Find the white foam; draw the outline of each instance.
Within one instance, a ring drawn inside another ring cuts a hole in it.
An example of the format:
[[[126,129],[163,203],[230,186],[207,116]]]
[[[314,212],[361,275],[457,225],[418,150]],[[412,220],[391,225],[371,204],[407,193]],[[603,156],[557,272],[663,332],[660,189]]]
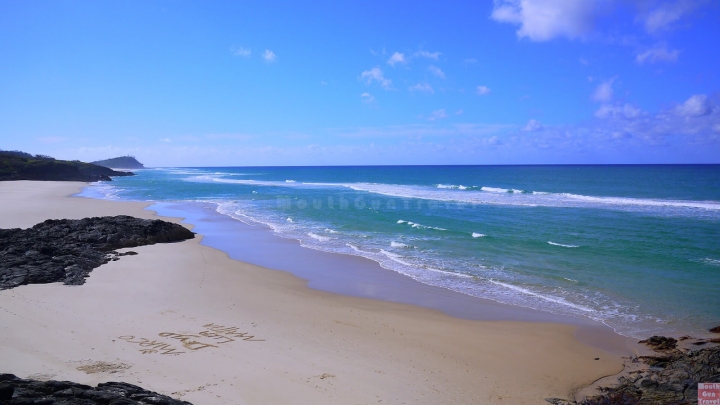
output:
[[[703,263],[714,266],[720,266],[720,260],[716,259],[709,258],[705,258],[701,260]]]
[[[406,223],[408,221],[402,220],[398,220],[397,223],[398,224]]]
[[[329,228],[327,228],[326,227],[325,232],[332,234],[338,234],[339,232]]]
[[[482,188],[481,186],[481,190],[486,192],[501,193],[507,193],[511,190],[508,189],[491,187],[487,187],[483,186]]]
[[[446,231],[448,230],[444,228],[428,226],[417,223],[410,221],[403,221],[402,223],[406,223],[413,228],[422,229],[432,229],[442,231]],[[398,221],[398,223],[401,223],[401,222]]]
[[[291,223],[294,222],[292,218],[290,217],[289,216],[286,220],[286,221]]]
[[[411,248],[414,246],[409,245],[399,242],[391,241],[390,246],[394,248]]]
[[[296,183],[296,181],[294,180],[285,180],[286,183]]]
[[[402,256],[386,251],[381,249],[380,252],[393,261],[394,261],[405,266],[411,267],[414,266],[410,263],[403,260],[401,260]]]
[[[490,279],[488,281],[494,284],[499,285],[517,292],[519,292],[525,295],[529,295],[546,301],[551,302],[576,309],[586,312],[596,312],[593,309],[583,306],[571,303],[561,298],[552,297],[530,291],[530,290],[523,288],[510,284]]]
[[[350,243],[346,243],[346,246],[350,247],[352,249],[356,252],[365,254],[366,255],[370,254],[370,252],[367,252],[362,250],[358,247],[355,245]],[[362,257],[366,257],[368,256],[364,256]]]
[[[431,187],[427,186],[369,183],[302,183],[305,185],[319,187],[341,187],[394,197],[419,199],[476,204],[492,204],[522,206],[575,207],[645,210],[650,207],[658,209],[667,208],[702,210],[720,212],[720,201],[693,201],[633,198],[627,197],[595,196],[589,196],[567,193],[552,193],[541,191],[530,191],[483,186],[479,191],[470,189],[461,191],[453,188],[460,186],[442,184]]]
[[[577,248],[580,246],[576,245],[570,245],[557,243],[550,241],[546,242],[551,245],[563,247],[570,248]]]
[[[439,184],[435,187],[443,189],[450,189],[467,190],[468,188],[467,186],[459,185],[449,185]]]
[[[473,238],[479,238],[487,236],[485,234],[477,233],[473,232],[472,235]]]
[[[331,240],[331,238],[324,236],[318,235],[312,232],[308,232],[307,235],[314,239],[315,239],[322,242],[326,242]]]

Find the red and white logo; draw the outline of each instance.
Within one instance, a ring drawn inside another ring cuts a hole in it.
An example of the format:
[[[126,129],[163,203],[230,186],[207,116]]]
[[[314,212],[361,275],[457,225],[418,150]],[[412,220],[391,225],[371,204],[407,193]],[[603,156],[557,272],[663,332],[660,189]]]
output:
[[[698,383],[698,405],[720,405],[720,383]]]

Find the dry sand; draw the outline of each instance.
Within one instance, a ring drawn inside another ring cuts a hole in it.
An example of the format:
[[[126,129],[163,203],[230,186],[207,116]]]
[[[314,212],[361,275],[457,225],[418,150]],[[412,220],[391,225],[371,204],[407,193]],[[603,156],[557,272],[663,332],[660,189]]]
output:
[[[546,397],[568,397],[574,389],[622,369],[621,357],[586,345],[574,338],[575,326],[557,324],[461,320],[430,309],[340,295],[309,289],[304,281],[282,271],[275,271],[230,259],[224,252],[200,244],[200,235],[195,240],[128,249],[139,253],[96,268],[83,286],[31,285],[0,291],[0,371],[27,377],[69,380],[93,385],[105,381],[124,381],[198,404],[543,404]],[[147,204],[72,198],[85,184],[78,182],[0,182],[0,228],[29,227],[48,218],[80,218],[90,216],[124,214],[148,218],[156,217],[153,212],[143,209]]]

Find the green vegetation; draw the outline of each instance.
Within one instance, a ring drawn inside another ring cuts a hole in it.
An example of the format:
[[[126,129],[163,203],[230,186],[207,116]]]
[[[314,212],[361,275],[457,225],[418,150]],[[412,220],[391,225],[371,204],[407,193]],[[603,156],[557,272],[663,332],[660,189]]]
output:
[[[92,162],[93,164],[110,168],[137,169],[143,169],[144,165],[138,161],[132,156],[123,156],[109,159]]]
[[[104,167],[93,164],[74,161],[57,160],[49,156],[41,155],[34,155],[19,151],[0,151],[0,180],[35,180],[58,181],[97,181],[101,180],[110,181],[112,176],[123,176],[134,175],[129,172],[120,172]]]

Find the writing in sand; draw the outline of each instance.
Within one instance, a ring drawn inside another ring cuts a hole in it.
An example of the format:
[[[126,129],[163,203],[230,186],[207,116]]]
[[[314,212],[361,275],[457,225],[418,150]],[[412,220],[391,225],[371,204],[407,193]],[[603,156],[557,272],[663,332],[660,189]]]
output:
[[[189,353],[173,345],[174,341],[179,341],[180,345],[191,352],[209,348],[217,348],[221,345],[239,340],[248,341],[264,341],[264,339],[257,339],[252,335],[247,332],[242,332],[238,327],[230,326],[225,326],[211,323],[202,326],[206,328],[196,334],[186,334],[170,332],[162,332],[157,335],[163,339],[151,339],[139,337],[132,335],[119,336],[118,339],[140,346],[139,351],[144,354],[153,354],[157,353],[165,355],[176,355]]]

